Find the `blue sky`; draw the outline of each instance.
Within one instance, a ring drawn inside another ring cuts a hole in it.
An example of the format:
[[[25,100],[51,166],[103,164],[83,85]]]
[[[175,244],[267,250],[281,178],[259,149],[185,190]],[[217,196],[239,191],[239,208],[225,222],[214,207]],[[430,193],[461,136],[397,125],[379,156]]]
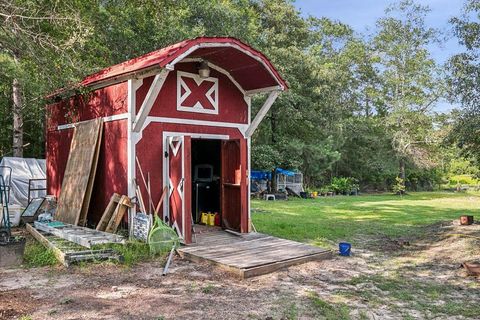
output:
[[[338,20],[349,25],[356,31],[360,33],[365,34],[374,29],[376,20],[384,15],[384,9],[394,1],[389,0],[296,0],[295,5],[302,13],[305,16],[326,17],[331,19]],[[426,23],[430,26],[438,29],[450,38],[441,46],[435,45],[430,48],[433,58],[440,63],[444,63],[450,56],[463,50],[451,33],[451,26],[448,21],[451,17],[460,15],[464,4],[464,0],[418,0],[415,2],[430,6],[431,11],[426,18]],[[440,102],[436,108],[437,111],[446,111],[452,108],[447,102]]]

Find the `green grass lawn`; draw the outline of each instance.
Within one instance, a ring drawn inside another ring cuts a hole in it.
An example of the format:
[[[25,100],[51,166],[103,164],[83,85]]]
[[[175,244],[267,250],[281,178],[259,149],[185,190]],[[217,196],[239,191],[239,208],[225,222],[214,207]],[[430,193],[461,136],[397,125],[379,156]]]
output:
[[[252,218],[257,231],[284,238],[326,246],[331,245],[339,241],[349,241],[354,243],[365,236],[373,236],[406,237],[414,235],[421,231],[423,227],[442,221],[451,220],[457,218],[462,214],[477,215],[480,211],[480,193],[423,192],[421,193],[411,193],[402,197],[388,194],[376,195],[321,197],[314,199],[293,199],[286,201],[268,201],[256,200],[252,201]]]

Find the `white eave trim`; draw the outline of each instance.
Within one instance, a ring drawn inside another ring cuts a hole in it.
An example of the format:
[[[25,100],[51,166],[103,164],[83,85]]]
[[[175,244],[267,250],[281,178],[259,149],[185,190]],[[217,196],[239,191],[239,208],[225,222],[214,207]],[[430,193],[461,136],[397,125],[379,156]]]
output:
[[[233,77],[228,71],[224,69],[219,66],[212,63],[205,59],[197,58],[186,58],[181,61],[177,63],[182,63],[197,62],[206,61],[209,67],[223,74],[228,77],[231,82],[235,85],[242,94],[246,95],[247,90],[246,92],[243,88]]]
[[[267,93],[273,91],[283,91],[282,87],[280,86],[270,86],[272,87],[268,87],[257,89],[245,91],[245,95],[247,95],[249,96],[261,93]]]
[[[231,43],[208,42],[206,43],[200,43],[193,46],[177,57],[164,67],[167,69],[173,70],[175,65],[176,64],[181,61],[193,52],[200,48],[224,47],[229,47],[234,48],[240,51],[261,63],[264,67],[270,74],[272,77],[279,85],[278,85],[281,91],[285,89],[280,80],[272,71],[270,67],[258,56],[253,54],[247,50],[246,50],[235,44]]]
[[[103,117],[103,122],[109,122],[119,120],[128,119],[128,113],[121,113],[123,114],[119,114],[110,116]],[[74,128],[80,124],[84,123],[91,120],[86,120],[84,121],[83,121],[72,123],[61,125],[60,124],[57,128],[57,130],[61,130],[70,129]]]

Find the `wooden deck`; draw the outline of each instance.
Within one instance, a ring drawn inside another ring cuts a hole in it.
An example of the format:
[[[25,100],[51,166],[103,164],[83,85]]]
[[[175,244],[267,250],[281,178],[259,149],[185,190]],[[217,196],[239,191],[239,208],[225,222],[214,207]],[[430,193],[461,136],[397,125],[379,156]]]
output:
[[[209,262],[234,273],[241,278],[247,278],[269,273],[273,272],[282,268],[315,260],[329,259],[332,255],[331,251],[317,247],[293,241],[279,238],[259,233],[253,233],[238,235],[232,234],[219,229],[214,229],[200,228],[200,233],[196,227],[196,238],[197,242],[191,245],[181,247],[178,251],[182,257],[195,262],[205,261]]]

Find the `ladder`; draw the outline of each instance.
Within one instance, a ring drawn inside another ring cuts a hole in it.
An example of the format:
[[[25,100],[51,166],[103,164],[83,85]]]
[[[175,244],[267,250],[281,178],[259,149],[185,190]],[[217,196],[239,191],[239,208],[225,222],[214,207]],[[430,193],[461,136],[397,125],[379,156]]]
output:
[[[46,222],[35,221],[33,226],[36,229],[56,236],[75,243],[87,248],[91,248],[92,246],[109,243],[117,243],[124,244],[126,239],[118,235],[74,225],[61,222],[58,221]]]

